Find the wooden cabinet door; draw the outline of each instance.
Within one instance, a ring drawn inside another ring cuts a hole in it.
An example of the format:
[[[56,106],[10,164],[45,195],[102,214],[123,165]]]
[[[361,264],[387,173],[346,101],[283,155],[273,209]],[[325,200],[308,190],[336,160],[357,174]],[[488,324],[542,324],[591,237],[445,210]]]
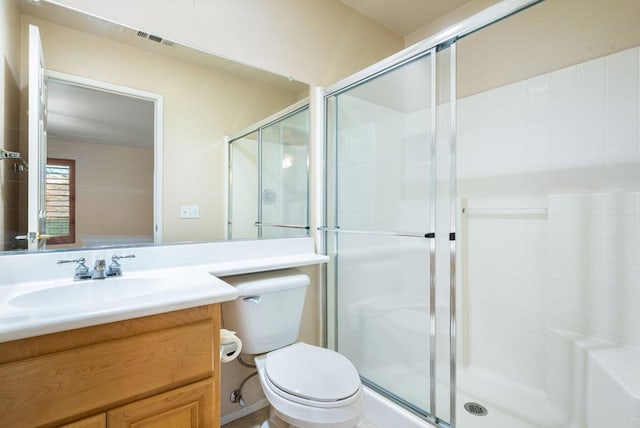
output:
[[[106,428],[106,413],[102,413],[97,415],[93,416],[65,425],[64,425],[59,428]]]
[[[213,405],[214,395],[214,386],[213,377],[209,379],[195,383],[125,405],[107,412],[107,428],[211,428],[219,426],[219,421],[213,421],[214,409]]]

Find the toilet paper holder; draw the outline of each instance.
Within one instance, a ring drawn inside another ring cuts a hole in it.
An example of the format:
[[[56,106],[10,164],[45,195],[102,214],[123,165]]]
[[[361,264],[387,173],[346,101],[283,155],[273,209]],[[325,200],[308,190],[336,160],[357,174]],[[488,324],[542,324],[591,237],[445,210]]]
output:
[[[242,343],[240,339],[236,336],[235,332],[221,328],[220,333],[220,358],[222,362],[229,362],[235,359],[240,355],[242,348]]]
[[[228,357],[232,356],[234,352],[236,352],[238,348],[238,344],[234,342],[230,342],[232,343],[221,343],[220,350],[220,355],[221,357],[225,356]]]

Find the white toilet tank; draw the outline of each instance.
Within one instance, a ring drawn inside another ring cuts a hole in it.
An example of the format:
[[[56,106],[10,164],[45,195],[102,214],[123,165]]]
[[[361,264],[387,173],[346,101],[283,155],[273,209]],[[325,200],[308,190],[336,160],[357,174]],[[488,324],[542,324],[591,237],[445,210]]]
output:
[[[222,303],[222,315],[224,328],[235,331],[243,343],[242,352],[253,355],[265,353],[294,343],[298,338],[306,291],[310,281],[308,276],[296,270],[289,269],[285,270],[221,278],[238,289],[239,297],[235,300]]]

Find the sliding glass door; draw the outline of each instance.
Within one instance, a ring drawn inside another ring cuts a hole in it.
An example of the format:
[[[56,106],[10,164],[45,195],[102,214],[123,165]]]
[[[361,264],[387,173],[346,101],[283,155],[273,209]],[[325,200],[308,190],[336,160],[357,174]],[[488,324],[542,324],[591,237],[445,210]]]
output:
[[[308,195],[309,109],[305,108],[269,125],[262,129],[261,150],[262,161],[260,209],[261,220],[257,224],[263,238],[271,238],[306,235],[308,228]]]
[[[259,191],[259,132],[256,131],[231,141],[230,148],[229,191],[229,227],[228,232],[229,238],[240,239],[258,239],[258,230],[255,226],[258,217],[259,203],[258,195]]]
[[[250,127],[229,140],[229,192],[228,237],[235,239],[277,238],[308,235],[309,227],[309,182],[308,167],[310,134],[309,129],[309,110],[307,101],[293,105],[287,109]]]
[[[328,344],[355,363],[365,384],[434,422],[452,422],[451,380],[453,375],[450,276],[451,198],[450,162],[451,158],[450,95],[449,48],[437,53],[434,49],[326,96],[326,227],[326,250],[331,259],[328,269]]]

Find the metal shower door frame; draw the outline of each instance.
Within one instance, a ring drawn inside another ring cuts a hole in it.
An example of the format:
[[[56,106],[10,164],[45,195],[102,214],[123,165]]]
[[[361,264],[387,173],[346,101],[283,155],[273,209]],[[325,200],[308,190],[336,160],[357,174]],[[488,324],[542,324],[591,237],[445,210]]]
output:
[[[481,29],[530,7],[545,0],[504,0],[384,60],[346,78],[320,91],[316,106],[320,110],[322,123],[318,128],[316,140],[322,142],[323,188],[323,206],[319,216],[317,230],[323,233],[319,245],[325,255],[328,254],[328,233],[336,233],[335,244],[339,233],[367,233],[363,231],[348,231],[327,225],[328,213],[328,161],[330,157],[328,150],[328,106],[330,97],[334,97],[336,111],[338,106],[336,95],[363,84],[424,56],[432,54],[432,68],[436,67],[436,52],[448,50],[450,54],[450,85],[449,89],[450,103],[449,174],[450,185],[449,272],[449,294],[450,406],[449,422],[442,420],[435,415],[436,404],[435,399],[436,386],[435,377],[435,277],[435,211],[431,217],[431,231],[423,237],[431,239],[430,246],[429,279],[430,306],[429,310],[430,330],[430,411],[427,415],[397,397],[389,397],[436,426],[453,427],[456,423],[456,344],[457,336],[456,313],[456,166],[456,92],[457,54],[456,41]],[[325,316],[324,343],[328,344],[328,288],[325,280],[324,301]],[[436,113],[436,73],[433,69],[432,80],[432,120]],[[434,120],[432,130],[432,148],[435,152],[437,126]],[[431,194],[430,209],[435,210],[435,191]],[[401,232],[387,234],[402,236],[414,236],[415,234]],[[325,265],[325,279],[327,279],[327,269]],[[431,172],[435,175],[435,164]],[[378,391],[388,396],[386,391]],[[334,212],[334,220],[338,216]],[[431,185],[435,186],[435,179]]]
[[[429,411],[420,408],[395,395],[389,391],[364,378],[362,380],[364,384],[399,403],[428,421],[439,426],[447,427],[451,425],[436,416],[436,378],[436,352],[437,348],[436,331],[436,278],[435,274],[436,264],[436,157],[437,119],[437,46],[433,48],[401,61],[362,80],[335,91],[325,94],[324,101],[325,123],[328,116],[327,111],[330,97],[334,99],[334,130],[326,129],[326,138],[331,131],[337,139],[338,111],[338,96],[358,86],[364,85],[377,78],[396,72],[402,72],[401,67],[426,58],[430,59],[430,97],[428,104],[430,109],[429,116],[431,126],[427,141],[430,163],[427,173],[429,191],[428,202],[428,230],[423,232],[355,230],[346,230],[336,225],[330,226],[325,224],[317,229],[324,232],[324,246],[326,255],[327,241],[327,233],[334,233],[336,246],[340,234],[355,234],[378,235],[429,239],[428,262],[428,288],[429,300],[428,315],[429,323],[428,327],[429,335]],[[329,179],[327,166],[330,158],[335,164],[339,161],[336,149],[338,144],[336,139],[333,153],[328,153],[328,142],[325,138],[324,164],[325,168],[324,186],[327,190]],[[333,177],[332,195],[337,198],[337,177]],[[324,211],[324,219],[328,219],[328,200],[325,196]],[[338,204],[334,201],[334,222],[338,220]],[[453,359],[450,363],[450,371],[455,370],[455,364]],[[337,172],[337,166],[332,169]],[[333,253],[337,253],[336,247]],[[335,277],[334,283],[338,282]]]
[[[258,190],[257,195],[257,216],[254,225],[257,229],[258,240],[262,238],[263,228],[268,227],[305,230],[307,235],[310,235],[310,195],[310,174],[307,170],[307,201],[306,224],[302,225],[294,224],[268,223],[263,222],[262,206],[263,176],[262,154],[263,146],[263,130],[274,124],[281,122],[305,110],[310,110],[310,105],[309,98],[305,98],[288,107],[230,136],[225,136],[225,144],[227,147],[227,206],[226,215],[227,219],[226,230],[226,239],[233,239],[232,233],[233,221],[233,179],[234,175],[233,166],[233,144],[238,141],[256,132],[257,139],[256,141],[258,150],[257,159]]]

